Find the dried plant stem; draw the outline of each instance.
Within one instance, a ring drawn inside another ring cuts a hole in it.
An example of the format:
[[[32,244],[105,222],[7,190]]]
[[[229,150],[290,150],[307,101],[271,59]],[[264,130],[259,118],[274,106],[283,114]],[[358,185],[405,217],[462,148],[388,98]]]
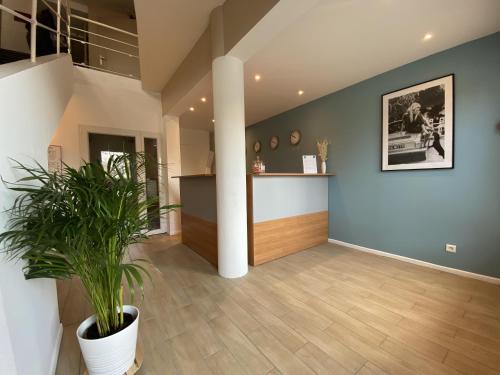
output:
[[[326,161],[328,158],[328,146],[331,142],[326,139],[324,139],[320,141],[317,141],[318,156],[319,156],[322,162]]]

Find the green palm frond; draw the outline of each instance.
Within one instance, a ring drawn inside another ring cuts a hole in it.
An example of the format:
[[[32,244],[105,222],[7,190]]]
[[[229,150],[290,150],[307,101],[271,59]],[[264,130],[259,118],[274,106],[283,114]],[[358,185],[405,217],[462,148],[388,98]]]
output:
[[[11,260],[21,259],[25,261],[24,270],[26,279],[41,278],[63,279],[78,276],[81,280],[96,313],[99,333],[104,336],[117,329],[123,321],[123,316],[116,313],[123,311],[122,284],[126,283],[132,299],[137,289],[142,295],[144,286],[143,274],[149,276],[146,268],[135,262],[123,263],[128,246],[148,238],[149,212],[158,206],[158,198],[147,198],[143,178],[145,171],[146,160],[143,154],[113,156],[105,167],[97,163],[84,163],[78,170],[65,165],[63,174],[50,173],[38,163],[33,167],[16,162],[14,167],[26,175],[14,183],[5,183],[9,189],[19,193],[8,213],[10,217],[7,230],[0,234],[0,243]],[[164,214],[180,206],[168,205],[157,208],[158,214]]]

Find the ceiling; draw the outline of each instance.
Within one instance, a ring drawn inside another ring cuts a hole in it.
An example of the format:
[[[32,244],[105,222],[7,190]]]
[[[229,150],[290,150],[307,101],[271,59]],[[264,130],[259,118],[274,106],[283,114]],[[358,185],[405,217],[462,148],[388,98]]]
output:
[[[489,0],[322,0],[299,20],[288,27],[245,63],[245,90],[246,124],[250,125],[315,99],[405,64],[500,30],[500,0]],[[181,117],[181,127],[211,130],[213,126],[212,117],[211,80],[206,78],[189,94],[194,112],[187,108]],[[422,39],[427,32],[434,36],[428,40]],[[253,78],[258,73],[262,78],[258,83]],[[207,98],[206,104],[199,101],[202,96]],[[302,97],[297,94],[298,90],[304,90]]]
[[[141,78],[144,89],[158,92],[162,90],[209,24],[209,17],[212,10],[222,4],[225,0],[135,0],[139,39]]]

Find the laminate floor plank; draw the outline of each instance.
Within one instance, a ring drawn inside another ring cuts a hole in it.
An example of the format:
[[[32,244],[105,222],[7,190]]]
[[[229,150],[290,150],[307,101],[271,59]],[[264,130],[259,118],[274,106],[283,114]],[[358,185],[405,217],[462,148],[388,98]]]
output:
[[[175,365],[181,374],[186,375],[197,375],[201,374],[212,375],[213,373],[208,367],[196,345],[196,337],[187,332],[185,332],[171,339],[170,342],[174,353]]]
[[[254,375],[265,374],[275,367],[266,358],[252,343],[232,322],[228,317],[220,317],[209,322],[212,328],[239,363],[248,368]]]
[[[146,266],[151,274],[152,282],[146,279],[144,300],[136,299],[134,303],[141,311],[138,343],[144,352],[144,363],[138,375],[228,374],[237,375],[333,374],[337,375],[437,374],[454,375],[463,374],[500,374],[500,286],[357,251],[326,243],[250,269],[246,276],[238,279],[222,279],[212,265],[182,244],[178,236],[154,236],[147,243],[131,246],[130,259],[144,258],[150,261]],[[60,317],[64,329],[56,375],[77,375],[83,373],[84,365],[74,332],[79,323],[92,313],[78,278],[58,283]]]
[[[253,343],[276,367],[283,375],[314,375],[314,372],[302,362],[300,358],[296,356],[284,346],[269,332],[266,329],[260,328],[247,335]]]
[[[328,374],[344,375],[353,374],[346,369],[338,362],[314,344],[307,342],[304,346],[297,350],[295,354],[317,374],[320,375],[330,375]]]
[[[370,345],[365,342],[362,337],[342,326],[338,324],[332,324],[326,331],[330,336],[335,338],[355,352],[362,353],[365,358],[383,370],[390,374],[399,375],[407,375],[416,373],[412,366],[408,366],[404,360],[393,356],[382,350],[381,348]]]
[[[214,374],[221,375],[251,375],[251,373],[247,372],[244,367],[242,367],[231,353],[226,348],[215,353],[206,359],[207,366],[211,369]]]

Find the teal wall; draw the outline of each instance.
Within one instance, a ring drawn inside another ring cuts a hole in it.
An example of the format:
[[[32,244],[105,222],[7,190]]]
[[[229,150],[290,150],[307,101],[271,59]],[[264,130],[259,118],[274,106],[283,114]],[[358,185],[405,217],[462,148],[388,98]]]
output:
[[[301,172],[301,155],[316,153],[315,140],[327,137],[332,141],[329,151],[328,172],[335,172],[338,176],[330,178],[329,195],[329,208],[330,216],[329,237],[335,239],[441,265],[483,274],[500,277],[500,32],[487,37],[459,46],[398,68],[306,104],[247,128],[246,139],[248,164],[255,158],[252,145],[257,138],[263,142],[261,157],[266,163],[266,172]],[[381,94],[446,75],[455,73],[455,169],[441,170],[380,172],[381,147]],[[295,128],[301,129],[302,143],[295,147],[288,145],[288,133]],[[268,138],[275,134],[280,137],[280,145],[277,151],[269,151]],[[445,243],[457,244],[457,254],[444,252]]]

